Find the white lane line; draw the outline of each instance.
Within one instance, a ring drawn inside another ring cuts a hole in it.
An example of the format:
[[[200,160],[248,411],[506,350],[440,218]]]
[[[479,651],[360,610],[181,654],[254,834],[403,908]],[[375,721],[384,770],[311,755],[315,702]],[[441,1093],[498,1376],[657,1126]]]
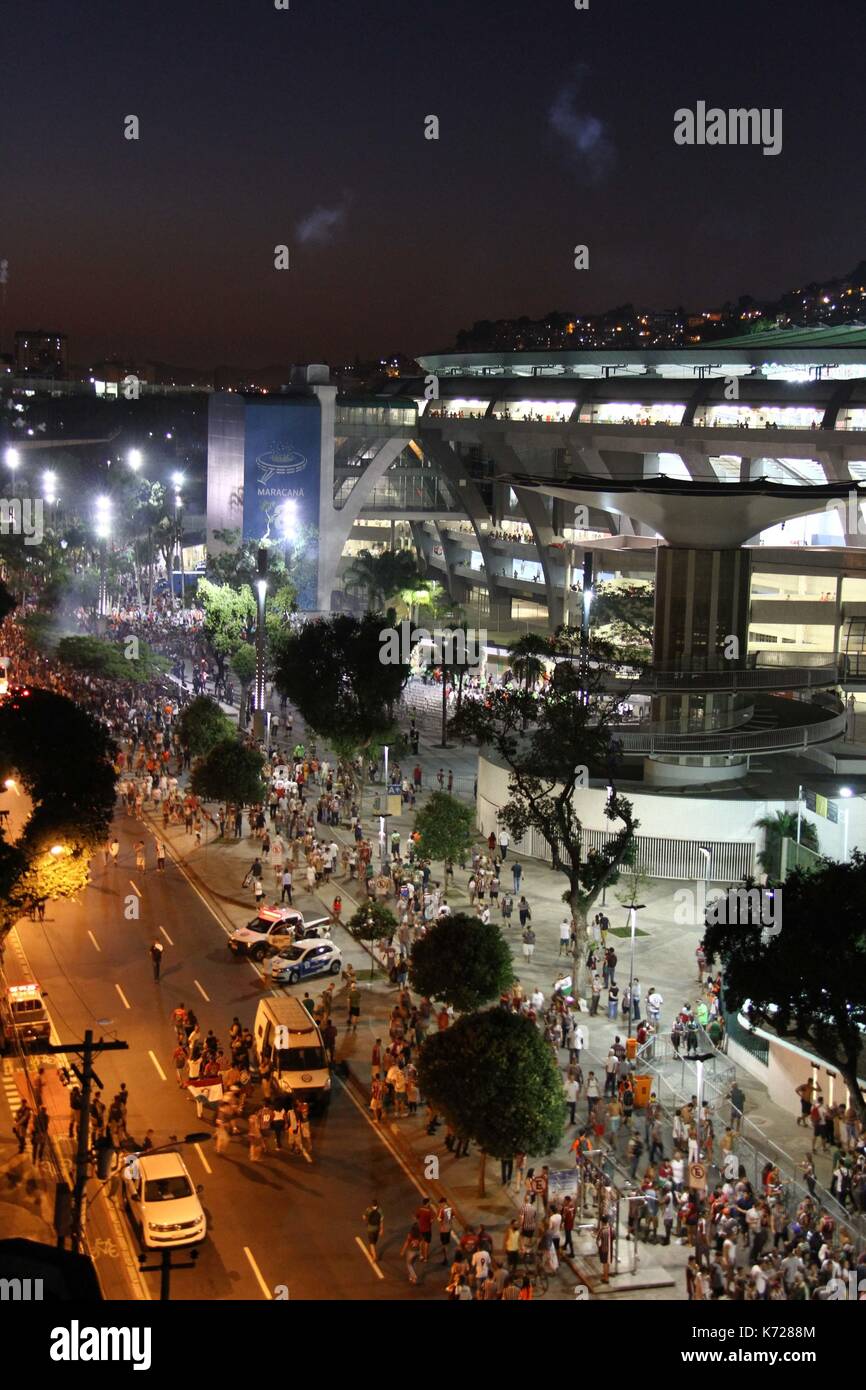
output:
[[[126,1009],[131,1009],[131,1006],[128,1001],[123,991],[119,985],[115,983],[115,987]]]
[[[163,926],[159,926],[159,931],[162,933],[169,945],[174,946],[174,942],[167,932]]]
[[[88,930],[88,934],[96,950],[101,953],[101,948],[98,943],[92,931]]]
[[[157,1058],[152,1050],[148,1053],[160,1077],[164,1081],[168,1080]]]
[[[193,983],[194,983],[203,998],[207,1002],[211,1002],[209,997],[197,979],[194,979]]]
[[[199,1143],[195,1143],[194,1147],[207,1173],[212,1175],[212,1170],[205,1156]]]
[[[134,881],[130,879],[129,882],[133,890],[137,897],[141,898],[143,896]]]
[[[372,1121],[366,1108],[359,1102],[346,1084],[340,1077],[336,1075],[336,1079],[352,1103],[363,1117],[365,1121],[392,1155],[422,1197],[427,1196],[427,1189],[421,1185],[415,1175],[389,1140],[381,1127]]]
[[[272,1292],[268,1287],[255,1260],[249,1247],[243,1247],[246,1256],[261,1289],[266,1299],[273,1300],[273,1296]]]
[[[355,1236],[355,1240],[360,1249],[370,1265],[381,1280],[385,1277],[378,1265],[371,1256],[368,1248],[359,1236]]]

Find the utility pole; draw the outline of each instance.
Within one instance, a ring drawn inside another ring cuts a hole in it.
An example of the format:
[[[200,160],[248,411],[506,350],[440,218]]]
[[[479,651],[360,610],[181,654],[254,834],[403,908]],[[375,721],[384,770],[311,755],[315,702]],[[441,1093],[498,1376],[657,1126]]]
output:
[[[89,1130],[91,1087],[93,1079],[102,1090],[103,1083],[93,1070],[94,1054],[106,1051],[128,1050],[128,1044],[124,1041],[105,1042],[101,1039],[94,1043],[92,1030],[86,1030],[83,1042],[75,1043],[45,1044],[40,1049],[41,1054],[75,1053],[81,1058],[82,1066],[72,1065],[72,1069],[81,1084],[81,1106],[76,1155],[76,1173],[72,1201],[71,1237],[74,1249],[81,1248],[83,1241],[84,1196],[88,1174],[89,1156]]]

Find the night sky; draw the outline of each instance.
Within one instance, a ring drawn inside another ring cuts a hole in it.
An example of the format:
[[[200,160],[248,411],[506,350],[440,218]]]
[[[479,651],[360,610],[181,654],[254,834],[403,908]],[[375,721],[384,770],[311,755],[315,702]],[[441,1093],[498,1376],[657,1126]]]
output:
[[[592,0],[584,13],[569,0],[292,0],[289,12],[274,10],[273,0],[14,0],[4,8],[1,253],[10,263],[0,333],[7,352],[14,328],[45,326],[68,332],[73,362],[115,353],[191,365],[348,360],[399,350],[411,355],[448,346],[476,318],[602,309],[623,302],[700,309],[747,291],[759,297],[851,269],[866,253],[866,94],[859,69],[866,23],[863,6],[844,0],[656,0]],[[777,158],[753,148],[682,148],[673,143],[674,110],[702,100],[711,105],[782,107],[784,144]],[[573,270],[574,244],[590,245],[590,272]],[[291,270],[273,270],[273,247],[290,245]],[[141,140],[124,140],[123,118],[140,118]],[[441,119],[439,142],[423,139],[427,114]]]

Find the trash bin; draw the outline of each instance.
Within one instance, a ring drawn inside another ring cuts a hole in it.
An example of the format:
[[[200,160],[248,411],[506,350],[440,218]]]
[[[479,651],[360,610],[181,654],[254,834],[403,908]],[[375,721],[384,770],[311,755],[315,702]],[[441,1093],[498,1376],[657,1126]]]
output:
[[[628,1060],[634,1060],[637,1054],[637,1039],[633,1037],[629,1037],[626,1041],[626,1056]]]
[[[633,1088],[635,1100],[635,1108],[640,1109],[645,1108],[649,1101],[652,1088],[652,1077],[648,1075],[636,1075],[633,1079]]]

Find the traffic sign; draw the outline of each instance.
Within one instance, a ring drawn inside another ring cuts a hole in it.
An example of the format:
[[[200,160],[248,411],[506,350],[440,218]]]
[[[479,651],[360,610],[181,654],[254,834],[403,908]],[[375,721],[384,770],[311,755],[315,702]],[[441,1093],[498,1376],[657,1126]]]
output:
[[[689,1163],[689,1187],[695,1189],[705,1189],[707,1185],[706,1167],[702,1162]]]

